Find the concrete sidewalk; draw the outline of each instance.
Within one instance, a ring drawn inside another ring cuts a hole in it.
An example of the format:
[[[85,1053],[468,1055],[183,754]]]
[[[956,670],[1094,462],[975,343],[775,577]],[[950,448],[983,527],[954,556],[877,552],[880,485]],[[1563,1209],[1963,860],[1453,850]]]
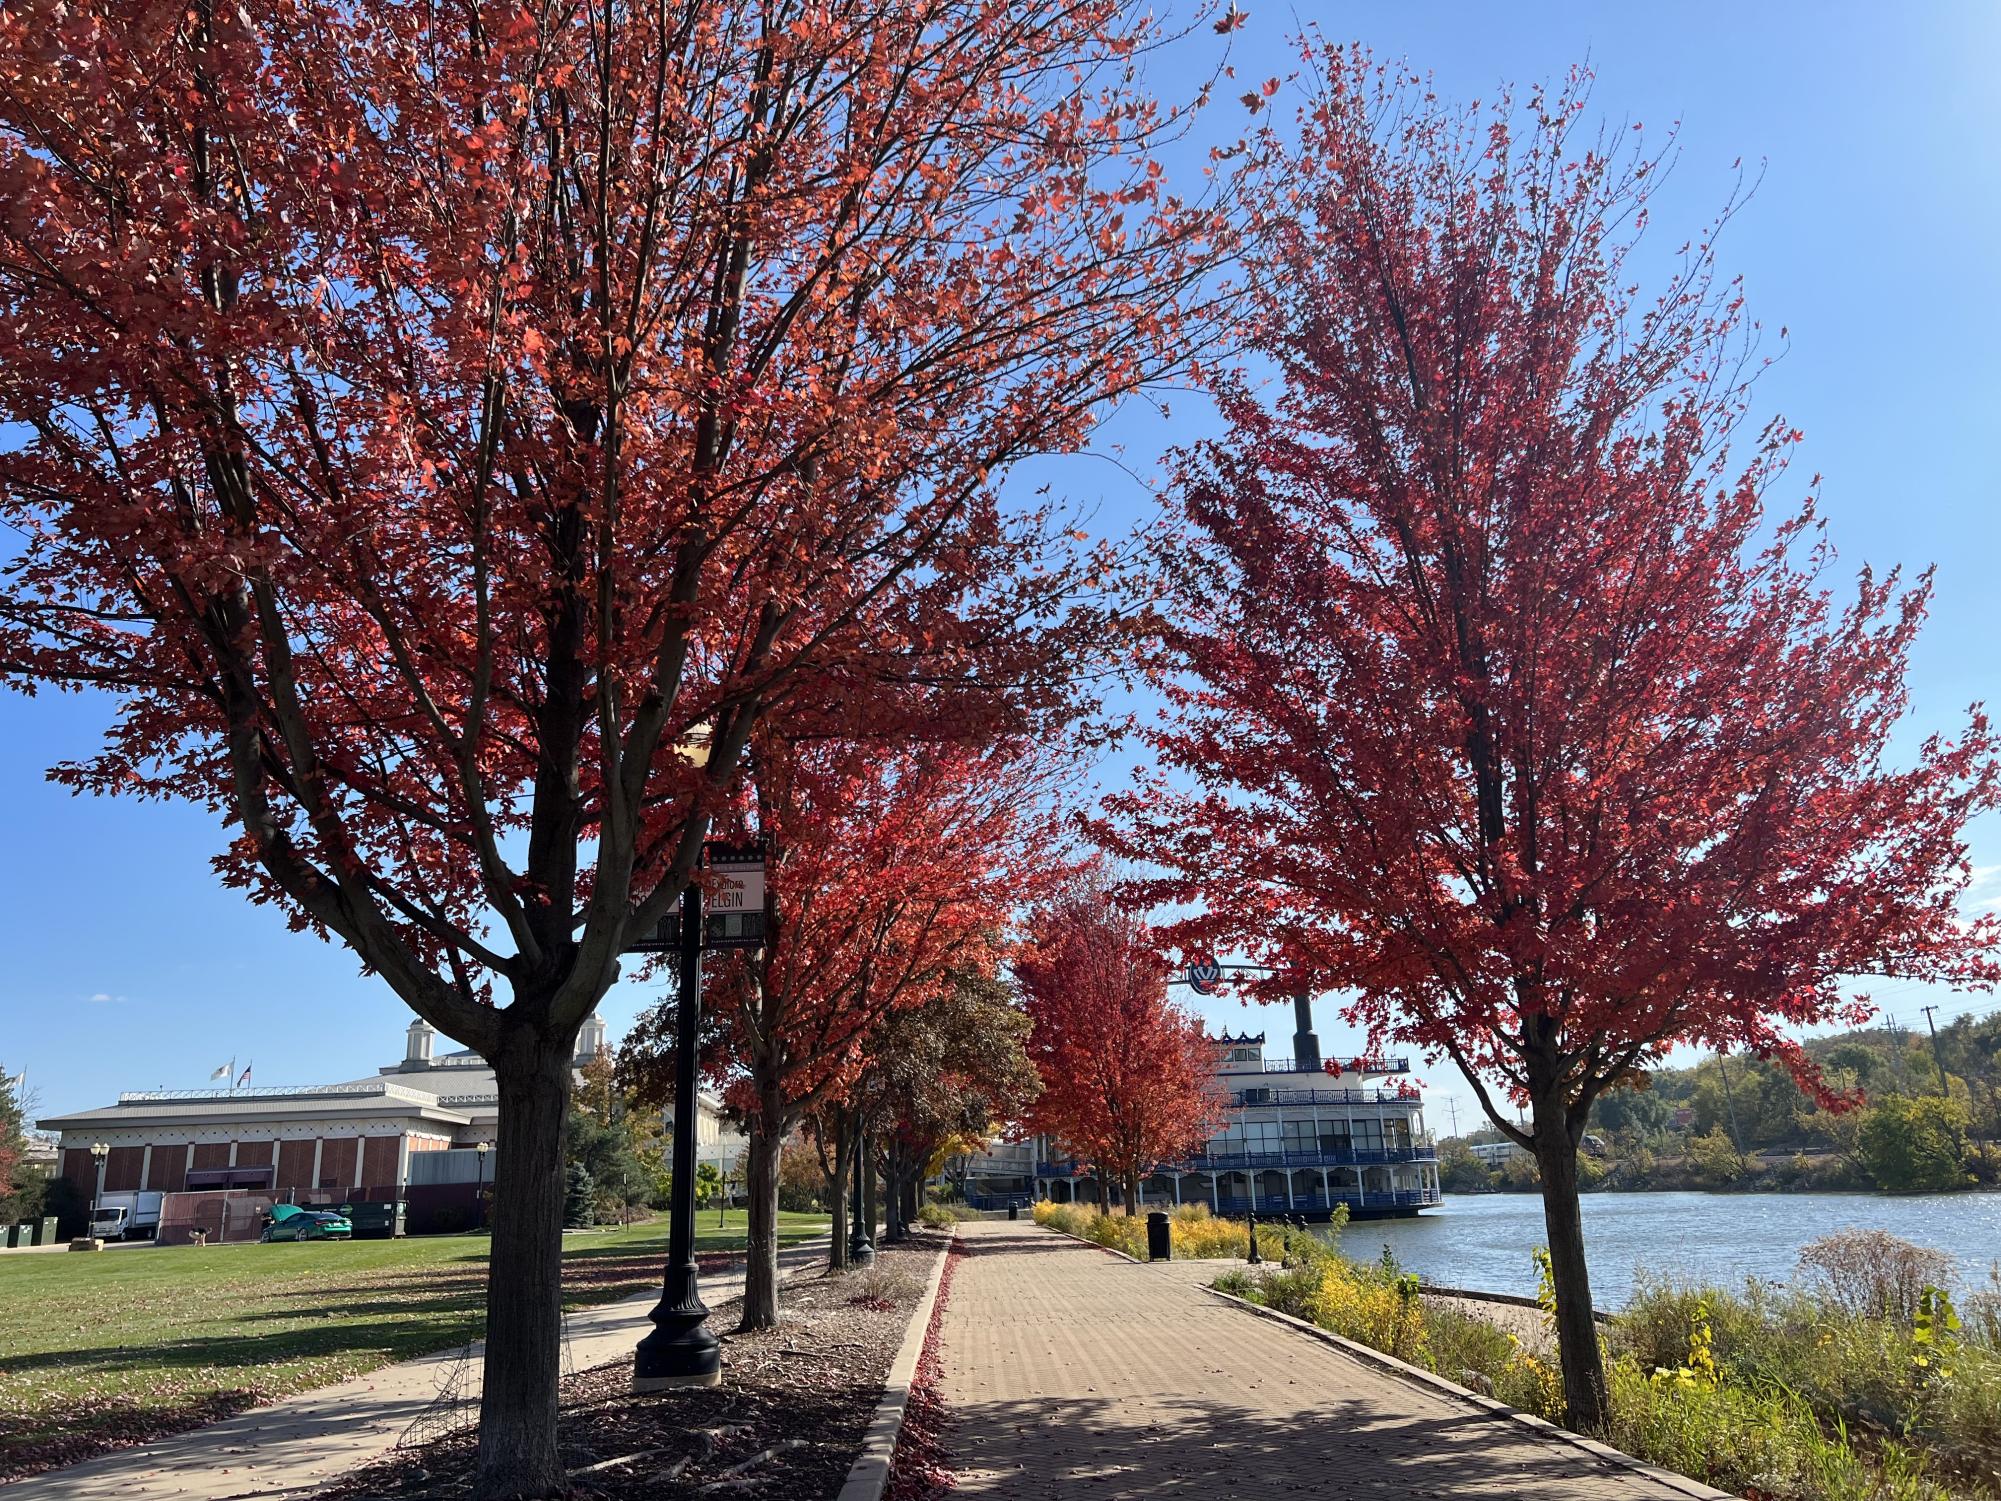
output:
[[[164,1501],[168,1498],[267,1498],[312,1496],[333,1480],[383,1455],[438,1395],[465,1348],[460,1346],[248,1411],[204,1427],[1,1486],[3,1501]],[[628,1355],[647,1330],[646,1316],[659,1297],[657,1289],[567,1315],[568,1367],[578,1372]],[[823,1237],[780,1251],[781,1277],[824,1263],[830,1243]],[[738,1271],[701,1278],[702,1299],[713,1308],[743,1292],[743,1274]]]
[[[1369,1364],[1331,1345],[1218,1299],[1198,1284],[1213,1279],[1217,1263],[1134,1264],[1028,1224],[977,1222],[960,1227],[967,1255],[955,1271],[937,1349],[958,1495],[969,1498],[1220,1496],[1250,1493],[1334,1497],[1522,1497],[1564,1501],[1685,1501],[1692,1492],[1617,1469],[1584,1451]]]

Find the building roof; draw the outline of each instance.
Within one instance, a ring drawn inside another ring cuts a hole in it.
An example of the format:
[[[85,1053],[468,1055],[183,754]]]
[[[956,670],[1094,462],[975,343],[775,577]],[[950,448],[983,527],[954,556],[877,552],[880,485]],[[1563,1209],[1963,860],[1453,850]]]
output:
[[[355,1116],[404,1115],[453,1126],[471,1124],[475,1114],[427,1090],[379,1079],[329,1085],[228,1090],[161,1090],[122,1093],[113,1105],[37,1120],[37,1126],[43,1130],[77,1131],[95,1128],[126,1128],[148,1125],[331,1119]]]

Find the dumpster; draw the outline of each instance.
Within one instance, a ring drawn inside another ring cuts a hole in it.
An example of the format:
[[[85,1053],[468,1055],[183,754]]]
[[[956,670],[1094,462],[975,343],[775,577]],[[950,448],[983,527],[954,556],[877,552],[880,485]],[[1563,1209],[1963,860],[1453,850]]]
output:
[[[400,1201],[357,1202],[346,1208],[356,1239],[397,1238],[405,1235],[405,1207]]]
[[[1149,1260],[1171,1260],[1171,1240],[1170,1217],[1166,1212],[1156,1210],[1148,1213],[1147,1238]]]

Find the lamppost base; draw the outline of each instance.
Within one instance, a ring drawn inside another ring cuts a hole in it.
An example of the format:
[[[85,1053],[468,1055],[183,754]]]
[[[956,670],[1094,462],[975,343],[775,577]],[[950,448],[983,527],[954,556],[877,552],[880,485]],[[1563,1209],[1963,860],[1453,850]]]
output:
[[[865,1267],[873,1265],[876,1258],[875,1248],[870,1242],[864,1242],[858,1245],[850,1244],[848,1260],[851,1267]]]
[[[629,1390],[634,1394],[648,1394],[683,1388],[700,1388],[713,1387],[720,1384],[720,1369],[707,1372],[684,1376],[660,1376],[644,1377],[634,1374]]]
[[[636,1345],[632,1386],[634,1393],[668,1390],[680,1387],[717,1385],[723,1356],[719,1339],[705,1326],[708,1311],[694,1291],[693,1268],[679,1268],[680,1276],[669,1280],[685,1282],[679,1297],[666,1299],[649,1314],[656,1328]]]

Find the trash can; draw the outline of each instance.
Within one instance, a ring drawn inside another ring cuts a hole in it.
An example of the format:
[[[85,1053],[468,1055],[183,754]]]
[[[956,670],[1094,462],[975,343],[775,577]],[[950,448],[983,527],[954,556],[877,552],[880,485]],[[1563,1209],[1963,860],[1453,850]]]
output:
[[[1009,1221],[1018,1221],[1019,1217],[1019,1206],[1018,1202],[1011,1201],[1008,1206],[1007,1217]]]
[[[11,1248],[29,1243],[24,1236],[25,1226],[15,1223],[0,1227],[0,1247]]]
[[[55,1216],[46,1217],[41,1221],[40,1232],[33,1243],[43,1245],[52,1245],[57,1241],[58,1220]]]
[[[1155,1210],[1148,1213],[1147,1235],[1149,1260],[1171,1260],[1171,1245],[1170,1216],[1164,1211]]]

